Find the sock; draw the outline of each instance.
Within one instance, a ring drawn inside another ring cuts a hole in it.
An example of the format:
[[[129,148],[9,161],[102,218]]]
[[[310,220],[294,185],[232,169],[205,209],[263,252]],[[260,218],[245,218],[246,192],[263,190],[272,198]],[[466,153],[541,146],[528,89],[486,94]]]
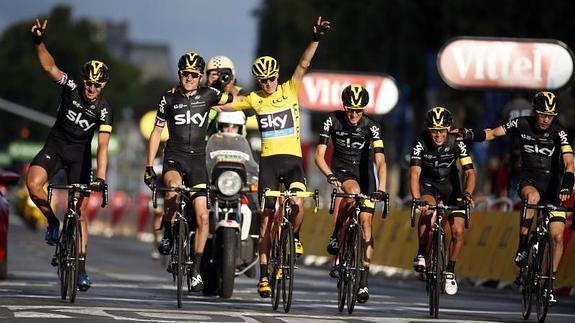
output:
[[[85,265],[85,257],[84,255],[84,260],[79,260],[79,265],[78,270],[79,274],[86,274]]]
[[[522,251],[527,250],[528,246],[528,235],[525,235],[520,233],[519,238],[519,240],[518,251]]]
[[[449,260],[447,266],[446,271],[448,272],[455,273],[455,270],[454,270],[456,262],[451,260]]]
[[[193,260],[193,269],[195,273],[199,273],[200,271],[200,265],[203,254],[204,253],[200,253],[196,252],[194,255]]]
[[[260,280],[264,278],[268,278],[268,264],[260,264]]]
[[[298,240],[299,242],[299,232],[294,232],[294,240]]]
[[[422,255],[425,256],[426,252],[426,245],[424,244],[420,244],[418,248],[418,255]]]
[[[361,286],[367,286],[367,282],[369,271],[369,266],[365,266],[361,272],[360,283]]]

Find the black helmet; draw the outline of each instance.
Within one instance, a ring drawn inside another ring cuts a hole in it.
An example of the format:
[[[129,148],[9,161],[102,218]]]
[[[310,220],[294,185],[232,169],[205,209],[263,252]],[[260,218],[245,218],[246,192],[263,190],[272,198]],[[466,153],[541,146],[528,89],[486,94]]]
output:
[[[180,71],[183,70],[193,70],[198,71],[203,74],[205,66],[206,65],[204,59],[198,54],[194,52],[190,52],[181,56],[178,62],[178,68]]]
[[[551,92],[545,91],[541,91],[536,93],[533,99],[532,103],[533,107],[536,112],[546,114],[553,115],[557,115],[559,111],[557,105],[557,101],[556,96]]]
[[[362,110],[366,107],[369,102],[369,93],[365,88],[360,85],[355,84],[351,84],[344,88],[341,96],[342,102],[344,107],[350,109],[357,109]]]
[[[427,128],[432,129],[448,129],[452,126],[453,120],[452,115],[450,111],[443,107],[434,107],[427,112],[425,121]]]
[[[100,61],[96,60],[88,60],[84,65],[82,69],[82,76],[84,80],[100,84],[106,83],[109,79],[109,69],[106,64]]]

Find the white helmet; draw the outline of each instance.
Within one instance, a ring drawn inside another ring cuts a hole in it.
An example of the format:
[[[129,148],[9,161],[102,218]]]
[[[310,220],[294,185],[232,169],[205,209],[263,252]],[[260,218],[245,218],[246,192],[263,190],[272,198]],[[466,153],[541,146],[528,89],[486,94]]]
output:
[[[230,112],[223,111],[218,113],[217,120],[218,124],[222,123],[231,124],[242,126],[244,125],[246,120],[245,115],[242,111],[238,111]]]
[[[206,70],[208,71],[216,69],[224,69],[226,68],[231,70],[233,76],[234,75],[235,77],[235,68],[233,62],[228,57],[224,56],[216,56],[209,59]]]

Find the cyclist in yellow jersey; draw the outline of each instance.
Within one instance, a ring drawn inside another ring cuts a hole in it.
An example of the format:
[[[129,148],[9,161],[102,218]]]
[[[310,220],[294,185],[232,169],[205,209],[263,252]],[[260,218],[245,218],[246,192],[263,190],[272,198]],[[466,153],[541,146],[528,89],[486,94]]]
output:
[[[236,110],[255,109],[262,141],[262,146],[260,162],[259,189],[261,197],[265,188],[277,189],[280,183],[280,176],[285,186],[291,190],[305,191],[305,177],[302,165],[302,154],[300,142],[300,123],[299,106],[297,94],[302,82],[303,77],[309,66],[319,44],[319,40],[324,36],[330,28],[330,21],[322,20],[320,15],[313,29],[313,38],[302,55],[291,78],[285,82],[279,85],[279,65],[276,59],[269,56],[263,56],[256,59],[252,67],[252,73],[260,85],[262,90],[250,92],[243,100],[221,106],[221,110]],[[275,198],[266,198],[258,243],[260,260],[260,281],[258,285],[258,291],[261,297],[269,297],[271,293],[268,277],[267,266],[271,243],[269,219],[275,211]],[[299,239],[299,232],[303,219],[303,210],[301,198],[294,198],[295,204],[292,208],[293,218],[289,220],[294,224],[294,233],[297,256],[303,254],[303,246]]]

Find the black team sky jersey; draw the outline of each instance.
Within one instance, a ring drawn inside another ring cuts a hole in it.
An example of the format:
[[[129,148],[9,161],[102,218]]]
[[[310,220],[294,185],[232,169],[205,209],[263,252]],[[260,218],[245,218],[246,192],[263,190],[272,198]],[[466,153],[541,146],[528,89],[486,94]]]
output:
[[[231,102],[233,97],[227,93],[210,87],[199,87],[196,93],[188,98],[178,88],[174,91],[170,91],[163,96],[158,106],[156,117],[156,126],[164,127],[167,122],[169,135],[165,150],[167,152],[182,152],[196,154],[205,154],[205,137],[208,125],[208,115],[212,106],[225,104]]]
[[[368,117],[362,116],[358,125],[354,126],[349,125],[346,120],[345,111],[335,111],[330,113],[324,123],[320,133],[319,144],[327,144],[331,138],[334,147],[333,164],[343,164],[355,167],[360,164],[364,164],[369,161],[370,147],[373,144],[374,153],[384,153],[384,146],[381,134],[380,126]]]
[[[90,142],[96,129],[102,132],[112,132],[112,109],[110,104],[103,96],[99,96],[95,101],[91,102],[84,99],[83,94],[83,82],[78,82],[67,75],[63,73],[62,79],[56,83],[62,87],[61,99],[58,110],[56,121],[49,135],[62,139],[66,142],[81,143]]]
[[[536,123],[535,116],[524,116],[509,121],[502,126],[506,133],[514,137],[519,144],[523,170],[538,172],[542,173],[557,172],[559,164],[559,157],[565,153],[573,154],[573,150],[569,142],[569,138],[567,133],[563,126],[556,121],[553,122],[547,130],[542,131],[537,128]]]
[[[463,141],[456,141],[457,134],[448,133],[447,137],[443,145],[439,147],[435,147],[429,131],[424,131],[414,143],[410,159],[410,166],[420,166],[422,170],[421,175],[421,179],[427,179],[438,182],[448,179],[450,173],[456,159],[459,159],[462,170],[473,169],[472,159],[468,152],[468,148]]]

